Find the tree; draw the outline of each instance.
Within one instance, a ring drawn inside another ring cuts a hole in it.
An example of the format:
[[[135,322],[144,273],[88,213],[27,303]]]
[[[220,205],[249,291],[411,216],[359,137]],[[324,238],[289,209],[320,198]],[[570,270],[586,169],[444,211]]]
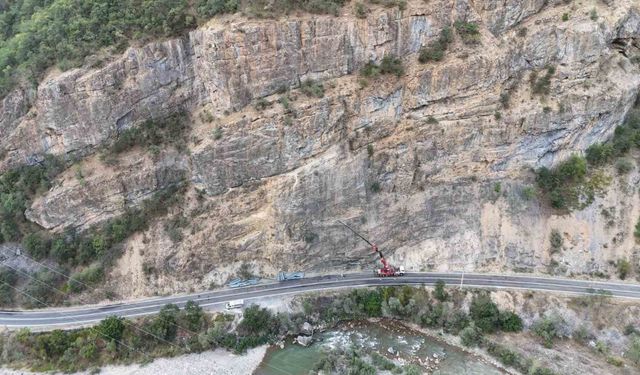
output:
[[[186,322],[187,327],[192,331],[198,331],[202,328],[204,321],[204,314],[203,310],[196,302],[189,300],[186,304],[182,312],[182,320]]]
[[[265,308],[261,308],[257,305],[253,305],[243,311],[243,318],[239,325],[237,330],[240,335],[245,336],[249,336],[265,338],[277,332],[277,323],[270,311]]]
[[[470,308],[470,315],[476,326],[485,332],[490,333],[494,332],[498,328],[500,327],[500,313],[497,305],[493,302],[488,294],[481,294],[473,298]]]
[[[22,244],[23,248],[32,256],[37,259],[42,259],[47,257],[49,252],[49,244],[47,240],[39,233],[35,232],[31,233],[24,237]]]
[[[437,281],[435,285],[434,296],[438,301],[443,302],[447,300],[448,298],[448,294],[445,289],[445,282],[442,280],[437,280]]]
[[[14,290],[12,286],[17,282],[17,273],[12,269],[3,266],[0,270],[0,305],[5,306],[11,305],[13,302]]]
[[[52,242],[50,251],[50,255],[58,262],[64,264],[74,260],[76,251],[75,247],[71,244],[67,243],[64,238],[60,237],[56,237]]]
[[[110,341],[119,342],[122,338],[125,328],[124,319],[120,317],[114,316],[109,316],[101,321],[99,325],[97,326],[97,330],[99,333],[105,340]]]
[[[37,336],[35,346],[36,351],[42,356],[50,359],[59,357],[68,349],[71,344],[69,337],[63,330],[55,330],[47,334],[41,334]]]
[[[166,304],[160,311],[158,315],[151,323],[149,328],[152,333],[156,336],[168,341],[173,341],[177,334],[177,319],[180,309],[174,304]]]

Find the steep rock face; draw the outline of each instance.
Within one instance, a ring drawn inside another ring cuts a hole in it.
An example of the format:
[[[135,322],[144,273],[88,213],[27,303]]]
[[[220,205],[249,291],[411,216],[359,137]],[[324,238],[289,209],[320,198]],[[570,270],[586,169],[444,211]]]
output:
[[[141,48],[131,48],[120,58],[101,69],[88,71],[76,69],[46,80],[40,84],[36,98],[31,109],[13,130],[0,139],[0,147],[8,151],[8,164],[31,162],[43,153],[62,154],[85,154],[106,141],[115,137],[120,131],[146,119],[166,116],[183,108],[186,102],[194,101],[194,91],[192,87],[193,75],[190,46],[185,40],[172,40],[164,42],[154,43]],[[5,104],[1,117],[9,116],[17,105],[9,106]]]
[[[117,165],[109,167],[94,158],[78,164],[58,178],[58,183],[45,195],[36,199],[25,214],[28,219],[47,229],[59,232],[68,227],[78,228],[82,230],[120,214],[128,207],[136,206],[159,190],[182,181],[187,169],[187,163],[182,156],[174,152],[169,151],[155,159],[133,155],[125,156]]]
[[[554,271],[568,275],[612,270],[607,261],[633,255],[632,229],[638,205],[636,194],[627,195],[629,182],[614,182],[611,192],[585,211],[558,217],[541,203],[521,198],[528,167],[547,166],[610,136],[635,101],[640,83],[640,70],[631,60],[640,39],[639,13],[628,0],[611,7],[594,3],[599,18],[591,20],[590,7],[574,9],[560,1],[460,1],[411,2],[405,12],[377,8],[364,20],[345,13],[339,17],[296,17],[277,21],[217,20],[189,34],[189,39],[173,40],[130,49],[120,58],[96,71],[72,71],[43,82],[29,114],[8,115],[8,107],[20,108],[20,100],[5,101],[2,128],[11,131],[0,143],[8,152],[3,165],[30,160],[39,153],[89,153],[123,129],[183,107],[197,114],[204,110],[216,117],[211,123],[195,120],[187,156],[125,163],[125,169],[99,174],[83,185],[67,174],[27,212],[30,219],[48,228],[87,227],[123,211],[123,199],[133,205],[160,185],[156,170],[174,165],[175,170],[186,170],[194,187],[207,194],[172,213],[192,217],[191,229],[180,244],[171,243],[159,222],[141,237],[133,238],[113,275],[114,284],[123,294],[143,294],[223,281],[243,261],[268,274],[281,269],[323,270],[372,264],[371,253],[335,221],[342,218],[375,238],[393,260],[413,269],[517,270],[547,272],[554,259]],[[458,34],[443,61],[418,65],[416,52],[436,38],[443,27],[461,19],[480,22],[481,45],[466,45]],[[388,75],[363,82],[357,71],[369,60],[379,61],[386,53],[402,56],[406,73],[400,78]],[[565,260],[550,257],[548,250],[549,232],[563,226],[568,246]],[[324,98],[308,97],[295,87],[308,78],[324,83]],[[533,94],[530,75],[545,76],[548,67],[554,68],[546,95]],[[616,224],[607,227],[600,210],[619,205]],[[268,107],[258,112],[250,104],[263,97]],[[143,263],[161,271],[151,276],[142,274]],[[569,21],[561,22],[563,12],[573,14]]]

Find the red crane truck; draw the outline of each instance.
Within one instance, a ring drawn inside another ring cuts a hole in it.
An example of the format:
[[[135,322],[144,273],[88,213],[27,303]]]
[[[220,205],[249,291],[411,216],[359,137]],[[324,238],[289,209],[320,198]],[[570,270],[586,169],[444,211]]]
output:
[[[343,222],[339,220],[337,221],[345,226],[361,239],[371,246],[372,250],[378,254],[383,267],[374,271],[376,276],[381,277],[401,276],[405,274],[404,266],[397,267],[397,268],[389,264],[384,257],[383,253],[379,250],[376,244],[372,243],[352,228]]]

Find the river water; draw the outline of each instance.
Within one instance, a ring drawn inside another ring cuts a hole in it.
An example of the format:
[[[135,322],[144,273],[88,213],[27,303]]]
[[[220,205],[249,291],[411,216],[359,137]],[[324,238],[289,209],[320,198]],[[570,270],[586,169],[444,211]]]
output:
[[[415,331],[410,330],[401,325],[392,322],[370,323],[365,321],[352,324],[346,324],[326,332],[315,335],[316,341],[307,348],[293,343],[289,340],[283,349],[277,348],[270,349],[254,375],[307,375],[321,356],[321,351],[329,349],[356,347],[366,353],[376,352],[394,361],[398,365],[413,363],[420,366],[425,373],[440,375],[500,375],[505,373],[476,357],[463,352],[456,348]],[[395,355],[389,353],[389,348],[393,348]],[[438,357],[436,366],[434,354]]]

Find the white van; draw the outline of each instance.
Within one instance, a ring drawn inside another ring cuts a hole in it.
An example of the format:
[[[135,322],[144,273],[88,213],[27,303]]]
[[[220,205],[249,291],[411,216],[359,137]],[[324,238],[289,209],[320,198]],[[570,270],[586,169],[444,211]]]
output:
[[[229,310],[240,308],[242,308],[244,305],[244,300],[233,300],[235,301],[230,301],[226,303],[226,309]]]

